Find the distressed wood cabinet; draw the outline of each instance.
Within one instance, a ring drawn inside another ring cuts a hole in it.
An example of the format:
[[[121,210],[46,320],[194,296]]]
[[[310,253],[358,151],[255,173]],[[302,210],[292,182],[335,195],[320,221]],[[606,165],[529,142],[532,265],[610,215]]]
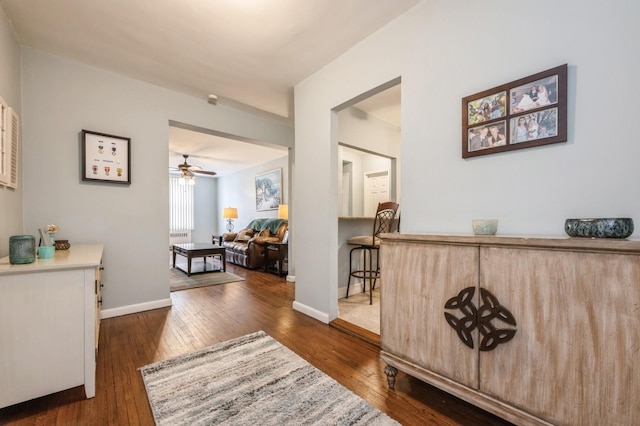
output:
[[[599,240],[587,239],[385,234],[381,249],[382,275],[381,318],[381,357],[388,365],[387,370],[391,384],[397,368],[517,424],[585,425],[590,424],[640,424],[640,369],[634,367],[640,348],[640,240]]]
[[[73,245],[70,250],[56,252],[53,259],[38,259],[33,264],[11,265],[8,256],[0,260],[0,408],[69,388],[84,385],[87,398],[95,397],[95,376],[100,317],[101,289],[101,278],[100,273],[103,245]]]

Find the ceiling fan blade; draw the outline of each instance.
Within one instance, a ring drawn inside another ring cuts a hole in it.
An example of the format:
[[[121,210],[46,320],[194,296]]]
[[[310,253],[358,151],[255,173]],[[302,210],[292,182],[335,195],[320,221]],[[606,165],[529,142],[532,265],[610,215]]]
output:
[[[208,175],[213,176],[217,174],[216,172],[201,170],[189,170],[194,173]]]
[[[191,165],[187,163],[188,156],[190,155],[182,154],[184,158],[184,163],[179,164],[174,170],[179,170],[186,176],[194,176],[194,173],[213,176],[218,174],[215,172],[202,170],[201,166]]]

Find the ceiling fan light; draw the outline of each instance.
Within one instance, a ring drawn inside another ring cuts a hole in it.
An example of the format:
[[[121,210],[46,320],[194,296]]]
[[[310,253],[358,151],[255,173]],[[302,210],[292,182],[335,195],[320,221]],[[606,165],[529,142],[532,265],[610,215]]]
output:
[[[183,173],[179,178],[179,184],[182,185],[187,185],[187,184],[191,185],[195,185],[195,177],[193,176],[191,176],[185,173]]]

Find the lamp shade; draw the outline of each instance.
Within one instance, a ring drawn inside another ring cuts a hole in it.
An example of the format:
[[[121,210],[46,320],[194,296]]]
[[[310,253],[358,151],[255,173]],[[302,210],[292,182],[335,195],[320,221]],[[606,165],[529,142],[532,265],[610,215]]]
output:
[[[281,219],[288,219],[288,204],[280,204],[278,208],[278,218]]]
[[[238,217],[237,208],[227,207],[223,209],[223,218],[228,219],[237,219]]]

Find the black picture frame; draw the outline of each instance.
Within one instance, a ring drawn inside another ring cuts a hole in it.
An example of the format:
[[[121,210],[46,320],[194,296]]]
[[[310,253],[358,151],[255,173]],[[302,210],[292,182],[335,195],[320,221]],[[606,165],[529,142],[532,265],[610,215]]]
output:
[[[462,157],[466,158],[563,142],[567,142],[567,64],[559,66],[462,98]]]
[[[126,137],[117,136],[88,130],[82,130],[82,181],[88,181],[131,185],[131,152],[130,147],[131,139]]]

